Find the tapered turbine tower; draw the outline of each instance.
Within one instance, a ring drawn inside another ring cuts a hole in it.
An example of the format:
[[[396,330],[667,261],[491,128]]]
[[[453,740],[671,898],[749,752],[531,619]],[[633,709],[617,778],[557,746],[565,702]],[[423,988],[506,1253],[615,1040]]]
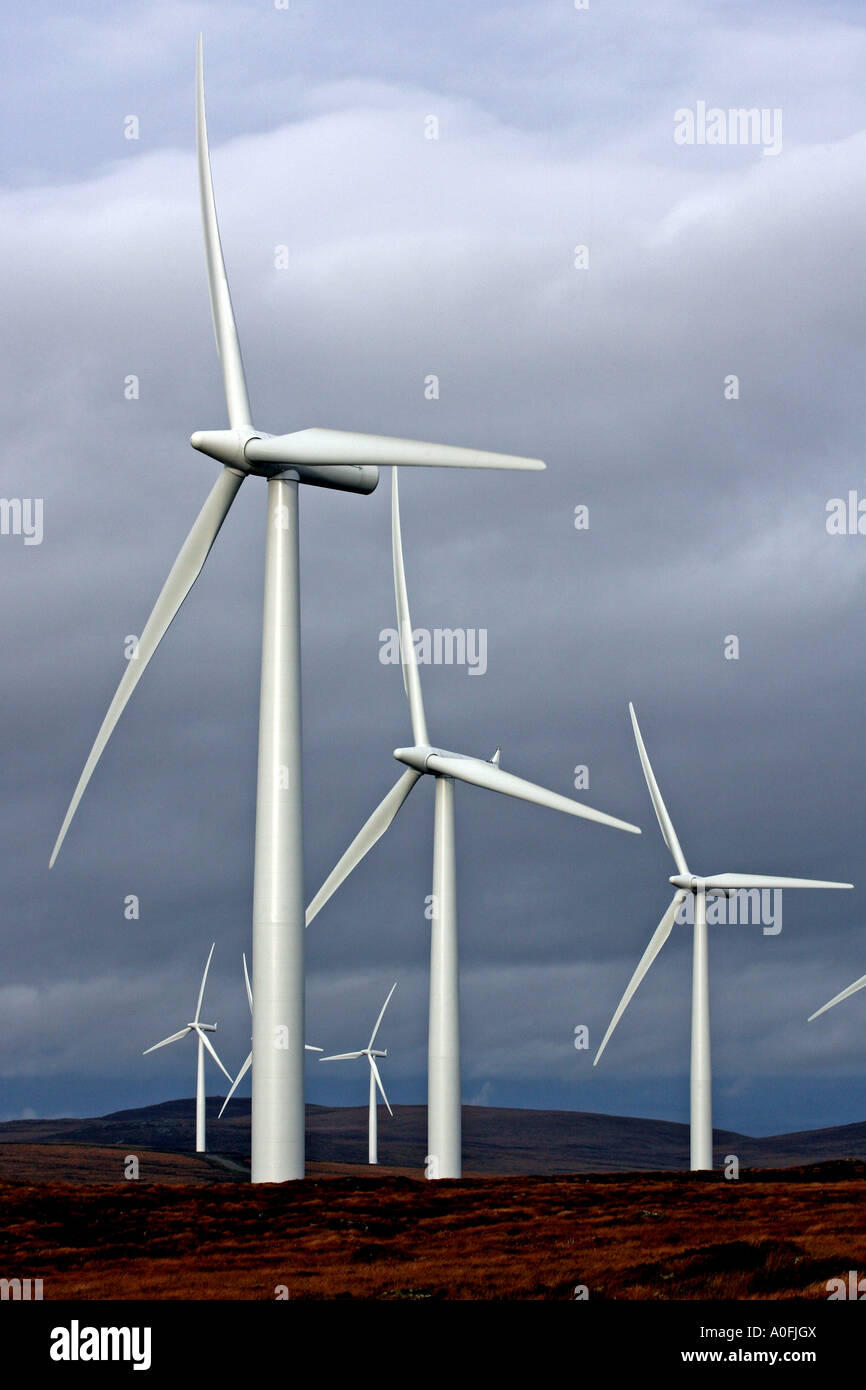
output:
[[[594,1061],[596,1066],[628,1004],[671,932],[680,908],[691,894],[694,900],[691,1033],[690,1114],[690,1165],[692,1170],[712,1169],[712,1109],[708,953],[706,902],[708,894],[725,896],[742,889],[851,889],[851,884],[785,877],[728,873],[703,878],[693,875],[689,869],[654,775],[640,731],[634,709],[630,703],[629,709],[639,756],[662,836],[673,858],[677,872],[669,881],[677,889],[668,908],[655,931],[615,1011]]]
[[[219,1112],[218,1118],[222,1118],[226,1108],[240,1083],[252,1066],[253,1054],[251,1050],[235,1078]],[[253,997],[245,953],[242,953],[243,971],[246,993],[251,1016],[253,1012]],[[324,1049],[305,1043],[305,1051],[320,1053]]]

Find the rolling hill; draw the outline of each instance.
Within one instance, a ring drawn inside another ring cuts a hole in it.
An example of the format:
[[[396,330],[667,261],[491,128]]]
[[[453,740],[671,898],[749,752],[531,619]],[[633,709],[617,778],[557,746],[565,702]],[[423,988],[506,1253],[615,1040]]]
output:
[[[469,1174],[547,1174],[640,1171],[682,1171],[688,1168],[689,1134],[686,1124],[572,1111],[549,1111],[467,1106],[463,1109],[465,1173]],[[14,1120],[0,1124],[0,1144],[47,1144],[118,1146],[184,1153],[193,1151],[194,1103],[192,1097],[93,1118]],[[714,1136],[715,1163],[722,1164],[726,1155],[735,1153],[742,1167],[786,1167],[838,1159],[866,1159],[866,1122],[837,1127],[757,1138],[717,1129]],[[366,1160],[367,1107],[329,1107],[307,1106],[307,1157],[314,1164],[363,1164]],[[400,1106],[392,1119],[383,1113],[379,1125],[380,1160],[383,1167],[423,1170],[426,1151],[426,1107]],[[210,1151],[245,1161],[249,1155],[250,1101],[238,1099],[232,1114],[217,1120],[221,1099],[208,1099],[208,1134]]]

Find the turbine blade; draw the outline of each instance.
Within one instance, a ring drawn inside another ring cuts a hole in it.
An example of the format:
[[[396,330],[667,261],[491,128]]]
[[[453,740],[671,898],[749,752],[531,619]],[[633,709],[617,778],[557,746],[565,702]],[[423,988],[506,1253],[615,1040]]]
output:
[[[338,1054],[317,1058],[321,1062],[327,1062],[339,1060],[355,1060],[367,1054],[362,1051],[357,1051],[344,1054]]]
[[[640,834],[640,828],[627,822],[606,814],[505,771],[496,765],[473,758],[434,753],[426,759],[427,770],[510,796],[635,834]]]
[[[241,475],[227,468],[223,468],[184,543],[152,611],[139,641],[138,657],[130,659],[98,733],[68,808],[49,861],[49,868],[53,866],[76,810],[104,748],[142,674],[197,578],[243,479]]]
[[[278,436],[250,440],[246,446],[246,456],[249,461],[284,465],[331,466],[343,465],[459,467],[530,471],[544,470],[545,465],[541,460],[486,451],[355,432],[315,427]]]
[[[411,790],[422,774],[412,768],[404,773],[368,819],[311,902],[306,911],[306,926],[310,924],[338,887],[378,840],[391,823]]]
[[[808,1021],[812,1021],[831,1008],[836,1004],[850,996],[866,986],[866,974],[835,996],[827,1003],[811,1015]]]
[[[376,1083],[390,1114],[393,1118],[393,1112],[384,1089],[375,1059],[371,1057],[368,1058]]]
[[[251,1014],[253,1010],[253,998],[251,984],[247,964],[245,953],[243,953],[242,958],[247,997]]]
[[[319,1047],[313,1045],[305,1044],[305,1051],[320,1053],[324,1050]]]
[[[195,1030],[213,1059],[223,1072],[227,1079],[232,1080],[231,1076],[219,1058],[207,1034],[197,1026]]]
[[[429,743],[416,653],[414,646],[404,567],[398,493],[398,471],[395,467],[392,472],[392,549],[398,629],[404,687],[409,703],[414,743],[423,746]]]
[[[653,805],[663,837],[674,859],[679,873],[689,874],[688,867],[651,766],[641,734],[634,708],[630,701],[629,708],[635,738],[641,763]]]
[[[197,1025],[200,1019],[200,1013],[202,1004],[206,981],[213,953],[215,946],[214,942],[208,955],[202,978],[197,1004],[194,1021]]]
[[[383,1017],[394,991],[398,985],[396,981],[390,990],[381,1010],[372,1033],[368,1044],[368,1048],[372,1048],[376,1036]]]
[[[718,888],[735,889],[762,888],[794,889],[803,888],[826,889],[850,889],[854,886],[850,883],[813,880],[808,879],[750,874],[727,873],[705,879],[706,889]]]
[[[236,1090],[240,1082],[246,1074],[252,1063],[252,1053],[251,1051],[246,1060],[232,1084],[217,1118],[221,1118],[229,1102]]]
[[[252,422],[242,360],[221,245],[212,183],[206,123],[203,76],[202,39],[199,34],[197,49],[196,96],[196,126],[198,175],[210,298],[215,338],[221,364],[229,421],[232,429],[252,428]]]
[[[177,1032],[149,1048],[144,1051],[142,1055],[146,1055],[151,1052],[183,1038],[192,1030],[189,1026]]]
[[[681,892],[677,892],[651,938],[616,1009],[592,1065],[597,1064],[613,1032],[635,992],[671,933],[679,907],[687,896]]]

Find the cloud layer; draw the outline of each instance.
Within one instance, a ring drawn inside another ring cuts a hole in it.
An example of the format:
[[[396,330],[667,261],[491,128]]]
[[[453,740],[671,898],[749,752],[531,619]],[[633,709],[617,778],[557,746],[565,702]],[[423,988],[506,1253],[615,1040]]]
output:
[[[190,1089],[190,1059],[140,1050],[186,1020],[209,943],[218,941],[208,996],[233,1066],[246,1054],[248,1026],[239,962],[249,934],[264,515],[262,485],[248,481],[207,565],[112,739],[51,876],[46,863],[65,806],[122,668],[124,637],[138,632],[213,477],[211,462],[187,448],[191,430],[224,426],[198,220],[191,114],[193,36],[204,27],[214,182],[256,421],[275,432],[322,423],[543,456],[549,472],[517,477],[409,475],[401,483],[407,575],[415,625],[487,629],[488,669],[482,680],[447,665],[421,671],[432,738],[487,758],[501,743],[503,766],[569,794],[577,764],[590,768],[586,801],[643,825],[640,841],[464,787],[457,793],[466,1091],[529,1105],[638,1108],[641,1083],[656,1110],[685,1115],[690,952],[679,928],[631,1006],[598,1070],[572,1046],[575,1024],[587,1023],[595,1046],[668,898],[670,865],[647,799],[626,713],[631,698],[691,867],[863,879],[862,602],[866,537],[827,535],[826,504],[862,483],[862,235],[866,162],[862,18],[854,7],[784,5],[760,19],[745,7],[500,8],[308,7],[298,15],[233,6],[150,5],[129,14],[102,7],[22,18],[5,62],[16,141],[0,197],[0,261],[5,273],[2,496],[44,498],[44,543],[4,535],[4,952],[0,1065],[10,1113],[30,1103],[41,1113]],[[387,485],[366,500],[308,489],[302,499],[306,858],[311,893],[399,772],[390,754],[410,732],[400,677],[378,659],[380,630],[394,625]],[[761,1083],[765,1129],[809,1125],[823,1087],[838,1084],[833,1120],[859,1119],[863,994],[806,1028],[805,1016],[866,969],[862,889],[849,894],[787,894],[782,934],[720,927],[711,944],[715,1063],[728,1125],[745,1128],[735,1089]],[[387,1063],[403,1100],[424,1098],[431,787],[420,786],[386,837],[309,931],[309,1041],[355,1047],[395,977]],[[695,103],[783,108],[783,150],[674,146],[673,112]],[[311,1072],[310,1098],[354,1100],[352,1080]],[[141,139],[123,141],[125,114],[139,114]],[[589,247],[589,269],[574,269],[574,246]],[[589,530],[574,529],[576,505],[589,506]],[[739,661],[723,657],[728,636],[739,637]]]

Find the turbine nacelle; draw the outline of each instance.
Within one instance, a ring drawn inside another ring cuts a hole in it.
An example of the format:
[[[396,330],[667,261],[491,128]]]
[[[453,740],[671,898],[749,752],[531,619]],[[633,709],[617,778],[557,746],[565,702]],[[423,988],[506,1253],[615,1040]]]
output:
[[[709,881],[694,875],[683,874],[670,877],[669,882],[683,892],[695,894],[702,888],[707,895],[720,896],[728,899],[736,890],[732,888],[715,887],[710,885]]]
[[[310,461],[309,456],[312,451],[310,438],[339,432],[310,430],[283,436],[276,436],[246,428],[224,430],[195,431],[189,439],[192,447],[210,456],[243,476],[251,474],[268,478],[292,470],[302,482],[316,486],[367,494],[375,490],[379,479],[378,468],[372,465],[340,461]],[[335,452],[320,449],[316,452]]]

